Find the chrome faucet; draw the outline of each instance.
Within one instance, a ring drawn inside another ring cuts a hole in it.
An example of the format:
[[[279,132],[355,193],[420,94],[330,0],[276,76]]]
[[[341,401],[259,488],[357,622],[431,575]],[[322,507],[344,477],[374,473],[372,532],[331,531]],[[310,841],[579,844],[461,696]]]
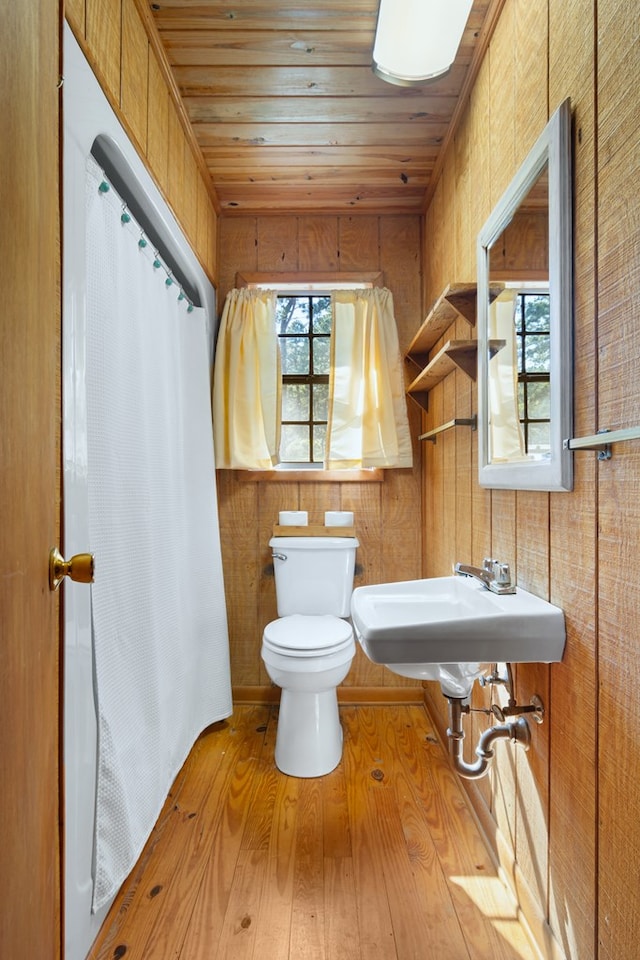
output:
[[[499,595],[516,594],[516,586],[511,581],[510,565],[491,558],[484,558],[482,568],[460,563],[456,563],[454,567],[454,574],[471,577],[476,579],[483,583],[488,590]]]

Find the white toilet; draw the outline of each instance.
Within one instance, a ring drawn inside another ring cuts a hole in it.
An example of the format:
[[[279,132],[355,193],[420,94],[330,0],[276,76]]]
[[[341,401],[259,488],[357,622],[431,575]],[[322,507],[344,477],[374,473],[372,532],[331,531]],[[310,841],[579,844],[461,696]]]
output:
[[[268,624],[264,630],[261,654],[270,679],[282,689],[275,752],[275,764],[283,773],[297,777],[314,777],[328,774],[341,760],[343,735],[339,719],[336,687],[346,677],[355,653],[355,644],[351,625],[345,618],[349,616],[354,574],[357,539],[353,537],[274,537],[268,542],[273,551],[278,619]]]

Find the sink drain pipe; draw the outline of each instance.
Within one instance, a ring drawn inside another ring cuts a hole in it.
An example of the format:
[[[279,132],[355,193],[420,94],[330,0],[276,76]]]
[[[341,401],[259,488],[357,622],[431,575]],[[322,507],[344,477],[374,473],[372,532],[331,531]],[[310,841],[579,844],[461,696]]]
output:
[[[494,756],[493,744],[499,740],[509,740],[513,743],[518,744],[525,750],[529,749],[531,738],[529,726],[525,718],[521,717],[514,721],[492,726],[481,734],[476,750],[477,760],[473,763],[467,763],[463,758],[463,741],[465,736],[462,726],[462,715],[469,712],[469,708],[463,699],[447,696],[449,707],[449,725],[447,732],[449,743],[449,751],[455,770],[465,779],[477,779],[485,775]]]

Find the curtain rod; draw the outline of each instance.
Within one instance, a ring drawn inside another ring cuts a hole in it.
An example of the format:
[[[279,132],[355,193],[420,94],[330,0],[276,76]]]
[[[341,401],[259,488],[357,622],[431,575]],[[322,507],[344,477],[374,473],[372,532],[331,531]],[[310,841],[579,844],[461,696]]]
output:
[[[152,202],[146,195],[114,141],[103,135],[98,135],[91,146],[91,154],[102,169],[107,178],[143,231],[148,240],[161,257],[171,275],[194,306],[202,307],[202,301],[196,285],[188,277],[188,268],[181,264],[177,248],[170,238],[167,228]]]

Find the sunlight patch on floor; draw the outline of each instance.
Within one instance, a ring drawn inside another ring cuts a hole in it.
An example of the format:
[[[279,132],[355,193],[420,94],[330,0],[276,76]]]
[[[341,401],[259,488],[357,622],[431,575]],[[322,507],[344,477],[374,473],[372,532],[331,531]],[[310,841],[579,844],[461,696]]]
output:
[[[502,882],[498,877],[485,876],[481,877],[471,876],[451,876],[450,881],[462,889],[467,896],[490,922],[494,928],[511,947],[516,955],[524,960],[529,960],[532,955],[531,951],[522,952],[522,927],[519,919],[517,906]],[[495,914],[495,907],[496,903],[500,904],[500,915]],[[491,904],[494,909],[487,909]]]

